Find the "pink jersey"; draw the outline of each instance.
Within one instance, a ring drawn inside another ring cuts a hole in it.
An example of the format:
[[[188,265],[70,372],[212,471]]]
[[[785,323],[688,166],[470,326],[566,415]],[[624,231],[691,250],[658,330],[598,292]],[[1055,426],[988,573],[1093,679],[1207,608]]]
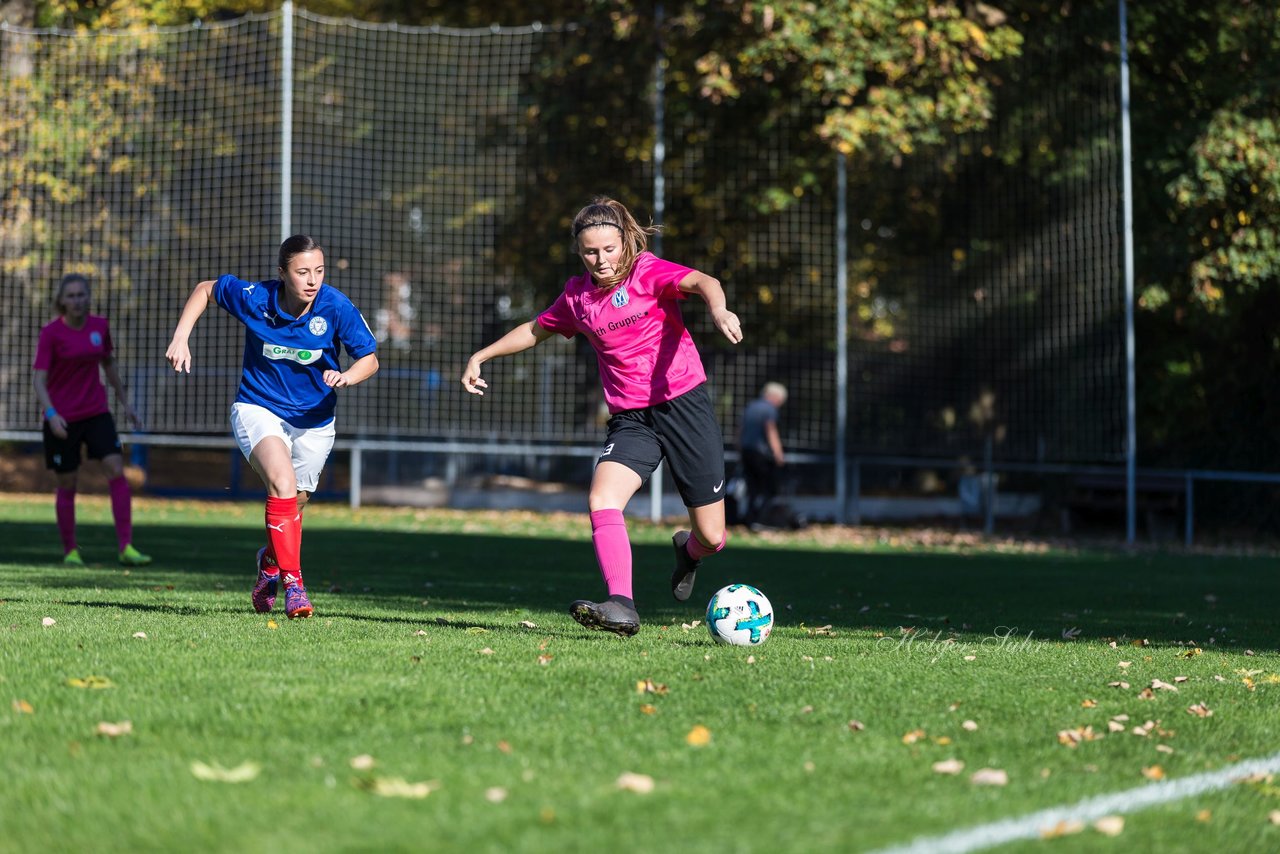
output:
[[[544,329],[570,338],[581,331],[596,350],[606,405],[611,413],[644,408],[674,399],[706,381],[703,364],[681,316],[678,301],[688,297],[677,286],[693,270],[644,252],[637,256],[628,278],[614,289],[597,288],[588,271],[567,281],[563,292],[551,306],[536,318]]]
[[[100,374],[100,364],[112,354],[113,348],[107,320],[103,317],[88,315],[82,329],[71,329],[60,316],[40,330],[33,368],[48,372],[46,386],[54,408],[68,421],[78,421],[109,411],[106,392]]]

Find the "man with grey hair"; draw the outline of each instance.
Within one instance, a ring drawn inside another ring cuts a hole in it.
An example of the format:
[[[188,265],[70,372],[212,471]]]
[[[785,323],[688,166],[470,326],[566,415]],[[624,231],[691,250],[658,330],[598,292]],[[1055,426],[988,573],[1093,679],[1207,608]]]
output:
[[[779,382],[769,382],[764,385],[760,397],[748,404],[743,413],[739,442],[747,495],[747,505],[743,521],[753,529],[761,527],[766,517],[766,512],[778,492],[779,471],[785,464],[785,456],[778,428],[779,410],[787,401],[787,389]]]

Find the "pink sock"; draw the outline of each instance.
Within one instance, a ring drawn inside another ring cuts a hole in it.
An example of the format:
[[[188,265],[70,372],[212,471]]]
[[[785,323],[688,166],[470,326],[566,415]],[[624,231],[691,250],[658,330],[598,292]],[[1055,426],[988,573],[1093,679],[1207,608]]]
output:
[[[75,532],[75,502],[76,490],[59,488],[55,492],[55,511],[57,523],[65,554],[77,548]]]
[[[691,534],[686,544],[686,553],[696,561],[723,550],[727,544],[728,534],[727,529],[719,545],[713,548],[705,545],[700,541],[696,535]]]
[[[627,531],[622,511],[615,508],[590,512],[590,517],[593,531],[592,538],[599,566],[609,595],[619,595],[632,599],[632,554]]]
[[[126,478],[122,475],[108,481],[109,490],[113,516],[118,543],[121,551],[132,542],[131,505],[131,492]]]

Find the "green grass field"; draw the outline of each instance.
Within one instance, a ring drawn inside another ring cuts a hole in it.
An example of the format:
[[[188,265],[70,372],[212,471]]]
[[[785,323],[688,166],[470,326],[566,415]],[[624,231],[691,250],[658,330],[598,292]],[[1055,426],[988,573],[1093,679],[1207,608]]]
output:
[[[735,536],[726,552],[706,563],[691,603],[675,604],[668,591],[671,528],[633,524],[642,632],[629,640],[583,630],[565,613],[571,599],[602,595],[584,517],[311,507],[306,522],[304,565],[317,616],[297,623],[253,613],[247,598],[263,524],[260,505],[138,501],[135,542],[157,559],[150,568],[119,568],[105,500],[80,498],[81,546],[91,568],[62,569],[50,496],[7,496],[0,506],[0,851],[299,850],[568,851],[673,849],[683,852],[866,851],[1219,768],[1280,750],[1280,577],[1275,558],[984,545],[928,546],[817,529],[795,535]],[[1280,785],[1264,777],[1130,814],[1114,838],[1092,829],[1000,850],[1107,851],[1280,850]],[[776,606],[777,628],[767,644],[752,650],[715,646],[700,620],[713,590],[735,580],[760,586]],[[982,768],[1006,772],[1007,785],[980,785],[971,777]],[[100,726],[127,723],[124,735],[99,734]],[[964,764],[958,774],[934,769],[949,759]]]

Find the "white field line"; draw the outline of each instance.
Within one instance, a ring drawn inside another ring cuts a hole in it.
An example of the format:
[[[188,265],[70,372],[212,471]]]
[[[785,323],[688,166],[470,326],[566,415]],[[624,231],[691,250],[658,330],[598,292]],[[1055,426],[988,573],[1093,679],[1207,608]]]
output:
[[[1150,784],[1124,791],[1088,798],[1073,805],[1050,808],[1024,816],[1011,818],[931,837],[920,837],[904,845],[879,850],[873,854],[963,854],[1019,840],[1039,838],[1043,832],[1067,821],[1088,823],[1106,816],[1136,812],[1151,807],[1226,788],[1235,782],[1252,775],[1280,772],[1280,752],[1268,757],[1246,760],[1222,769],[1179,779]]]

